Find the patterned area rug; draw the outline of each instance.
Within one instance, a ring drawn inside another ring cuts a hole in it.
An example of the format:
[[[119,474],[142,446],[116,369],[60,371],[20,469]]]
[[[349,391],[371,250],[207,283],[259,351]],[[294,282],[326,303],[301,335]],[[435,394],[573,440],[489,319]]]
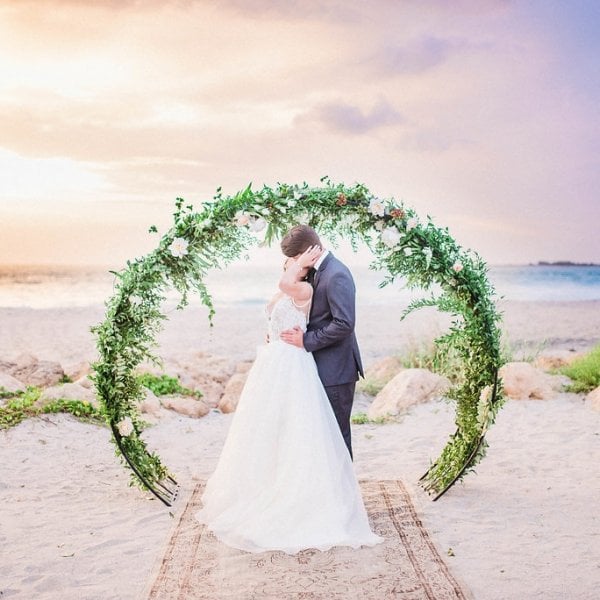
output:
[[[200,508],[205,482],[199,483],[193,492],[172,534],[148,595],[150,600],[241,599],[308,599],[312,600],[400,598],[406,600],[437,600],[470,598],[459,585],[440,556],[419,519],[404,485],[398,480],[363,480],[360,484],[367,511],[374,531],[385,538],[385,542],[374,547],[357,549],[337,547],[325,552],[309,549],[292,556],[282,552],[248,553],[227,547],[195,520],[194,513]]]

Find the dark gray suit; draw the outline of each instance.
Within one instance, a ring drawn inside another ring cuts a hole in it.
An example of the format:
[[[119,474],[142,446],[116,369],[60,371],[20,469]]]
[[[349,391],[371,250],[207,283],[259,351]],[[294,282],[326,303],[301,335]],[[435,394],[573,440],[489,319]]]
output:
[[[355,285],[351,274],[346,266],[329,253],[325,258],[317,271],[311,271],[309,277],[314,289],[308,326],[303,338],[305,349],[313,354],[321,380],[326,391],[350,454],[352,457],[350,418],[355,387],[359,374],[364,376],[360,354],[354,330],[355,326]]]

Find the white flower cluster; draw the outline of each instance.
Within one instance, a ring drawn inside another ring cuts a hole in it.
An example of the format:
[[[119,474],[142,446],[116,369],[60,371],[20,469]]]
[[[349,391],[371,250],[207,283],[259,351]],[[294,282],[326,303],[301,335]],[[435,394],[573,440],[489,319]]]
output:
[[[121,420],[117,425],[117,429],[119,433],[122,437],[127,437],[133,433],[134,429],[133,423],[131,417],[127,416]]]
[[[383,217],[385,214],[385,205],[383,201],[375,197],[370,200],[368,211],[372,214],[376,216]]]
[[[186,239],[179,237],[175,237],[169,248],[172,255],[177,258],[181,258],[188,253],[188,247],[189,243]]]
[[[263,218],[254,216],[247,212],[243,211],[237,211],[235,217],[235,221],[238,226],[248,226],[250,230],[256,233],[261,232],[267,225],[267,221]],[[266,212],[268,213],[268,209]]]

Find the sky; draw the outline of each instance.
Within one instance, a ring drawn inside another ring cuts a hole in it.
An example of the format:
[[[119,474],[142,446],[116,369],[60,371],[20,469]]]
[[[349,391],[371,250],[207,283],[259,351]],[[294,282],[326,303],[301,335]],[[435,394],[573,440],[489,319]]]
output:
[[[393,196],[450,231],[461,245],[475,249],[491,264],[520,264],[542,260],[600,261],[600,116],[600,3],[593,0],[419,0],[290,0],[156,1],[0,0],[0,263],[118,264],[152,250],[157,238],[146,233],[150,224],[168,230],[176,196],[197,204],[212,197],[217,186],[230,195],[252,182],[255,187],[278,182],[318,184],[322,175],[347,184],[362,182],[378,197]]]

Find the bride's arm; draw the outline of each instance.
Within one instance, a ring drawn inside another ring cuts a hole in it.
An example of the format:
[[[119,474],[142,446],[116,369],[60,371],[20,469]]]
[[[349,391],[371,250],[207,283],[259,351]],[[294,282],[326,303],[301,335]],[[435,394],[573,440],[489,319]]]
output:
[[[307,282],[300,279],[300,274],[305,268],[313,266],[321,252],[321,249],[317,247],[310,247],[296,260],[289,260],[286,268],[283,273],[279,282],[279,289],[286,294],[290,296],[297,302],[302,302],[310,299],[313,292],[312,286]]]

